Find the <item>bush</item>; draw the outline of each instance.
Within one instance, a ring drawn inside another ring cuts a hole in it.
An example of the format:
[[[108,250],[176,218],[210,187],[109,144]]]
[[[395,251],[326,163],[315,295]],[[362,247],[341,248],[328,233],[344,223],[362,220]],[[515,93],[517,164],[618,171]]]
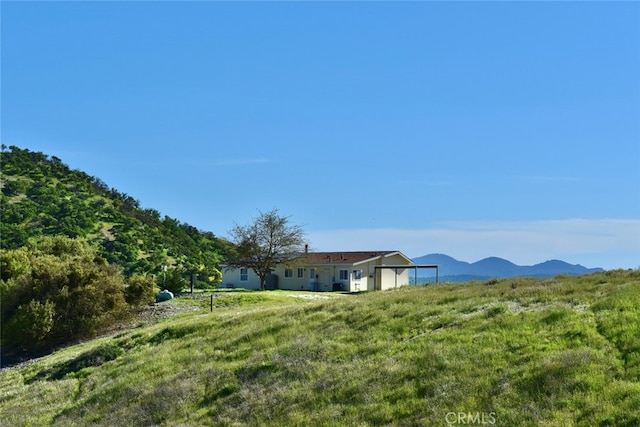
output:
[[[125,299],[124,278],[119,268],[108,264],[83,240],[58,236],[42,238],[31,242],[26,248],[13,251],[0,251],[1,264],[11,266],[2,276],[0,318],[2,322],[2,339],[3,349],[19,352],[41,351],[80,338],[95,336],[101,330],[121,320],[128,309]]]
[[[133,275],[128,281],[128,285],[124,288],[125,299],[128,304],[132,306],[139,306],[151,303],[154,301],[154,297],[156,293],[156,286],[154,281],[151,277],[144,275]]]
[[[175,295],[181,294],[185,288],[189,284],[187,280],[182,276],[183,272],[181,270],[173,268],[169,270],[162,275],[158,276],[157,280],[157,284],[160,289],[165,290],[165,289],[171,292]]]
[[[14,316],[9,323],[5,333],[7,335],[5,338],[24,351],[38,351],[45,347],[50,333],[54,326],[55,304],[48,300],[43,303],[32,299],[28,304],[21,305]]]

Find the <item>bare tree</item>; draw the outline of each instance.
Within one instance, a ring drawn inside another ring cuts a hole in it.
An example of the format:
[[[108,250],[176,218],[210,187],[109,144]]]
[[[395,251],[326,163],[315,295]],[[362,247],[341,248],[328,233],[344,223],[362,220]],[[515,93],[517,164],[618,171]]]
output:
[[[229,232],[232,240],[236,245],[236,252],[227,262],[228,268],[245,268],[253,270],[260,279],[261,289],[264,289],[267,276],[275,265],[289,262],[301,256],[305,246],[305,233],[301,226],[289,224],[289,217],[280,216],[276,208],[268,212],[259,212],[259,216],[249,225],[243,226],[236,224],[233,229]]]

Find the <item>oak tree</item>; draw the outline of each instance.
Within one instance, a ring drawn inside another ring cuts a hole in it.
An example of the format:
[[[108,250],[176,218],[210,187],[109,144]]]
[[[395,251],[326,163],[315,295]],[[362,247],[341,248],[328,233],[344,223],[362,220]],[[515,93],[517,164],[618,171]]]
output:
[[[276,208],[267,212],[262,212],[248,225],[236,225],[228,232],[236,246],[235,252],[227,261],[227,268],[245,268],[253,270],[259,278],[261,289],[265,288],[266,279],[276,265],[284,264],[297,258],[303,253],[306,244],[304,231],[301,226],[290,223],[289,217],[281,216]]]

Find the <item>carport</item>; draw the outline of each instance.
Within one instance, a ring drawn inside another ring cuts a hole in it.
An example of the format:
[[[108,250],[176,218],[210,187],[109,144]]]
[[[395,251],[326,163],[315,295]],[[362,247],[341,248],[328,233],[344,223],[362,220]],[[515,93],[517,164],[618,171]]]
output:
[[[436,273],[436,285],[439,281],[439,272],[437,264],[421,264],[417,265],[413,264],[414,265],[377,265],[373,267],[376,271],[376,278],[377,276],[377,269],[390,269],[395,270],[395,281],[396,279],[395,287],[398,287],[397,279],[398,275],[398,270],[410,269],[414,269],[414,284],[417,284],[417,273],[418,269],[424,268],[431,269],[435,269]]]

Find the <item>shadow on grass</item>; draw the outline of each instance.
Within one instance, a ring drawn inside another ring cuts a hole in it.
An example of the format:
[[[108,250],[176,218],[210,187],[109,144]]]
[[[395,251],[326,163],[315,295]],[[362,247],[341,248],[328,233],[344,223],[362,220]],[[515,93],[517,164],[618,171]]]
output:
[[[113,344],[105,344],[83,353],[73,359],[57,364],[50,368],[40,371],[36,375],[24,382],[28,384],[42,379],[51,380],[58,380],[62,379],[68,375],[77,373],[83,369],[90,367],[95,367],[100,366],[109,361],[114,360],[125,352],[122,348]]]

